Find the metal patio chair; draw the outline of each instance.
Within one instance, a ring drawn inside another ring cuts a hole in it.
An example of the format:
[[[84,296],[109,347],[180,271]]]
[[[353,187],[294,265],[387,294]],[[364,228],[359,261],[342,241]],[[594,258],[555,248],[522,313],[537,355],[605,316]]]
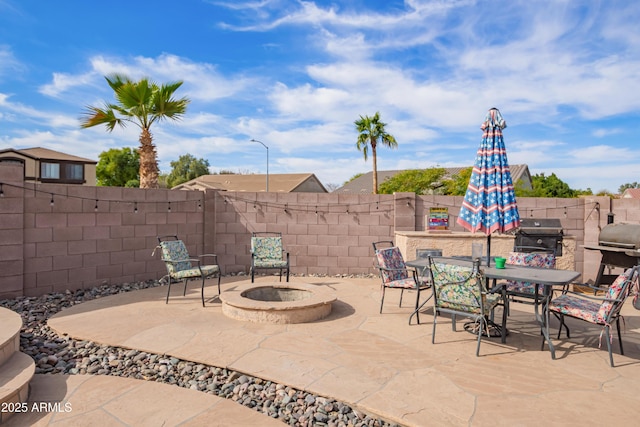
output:
[[[251,282],[254,282],[255,271],[258,269],[275,269],[279,270],[279,279],[281,282],[283,272],[286,272],[286,282],[289,282],[290,268],[290,253],[283,248],[282,234],[278,232],[253,232],[251,239],[251,264],[250,268]]]
[[[480,268],[480,260],[470,261],[451,258],[437,257],[430,257],[430,268],[432,279],[434,306],[434,314],[432,343],[435,343],[436,328],[438,317],[445,313],[452,315],[452,330],[456,331],[456,316],[462,316],[471,319],[470,329],[478,335],[477,341],[476,356],[479,355],[481,340],[482,336],[490,336],[489,327],[492,324],[489,319],[496,307],[500,305],[504,306],[504,293],[491,292],[487,287],[487,282]],[[503,309],[502,322],[499,330],[503,343],[506,339],[506,309]]]
[[[512,265],[553,269],[556,265],[556,256],[555,251],[551,251],[538,248],[520,247],[515,247],[513,252],[510,253],[505,264]],[[509,304],[512,302],[531,304],[540,303],[543,297],[543,285],[536,284],[529,282],[511,281],[507,281],[504,285],[507,298],[507,312],[509,315]],[[536,294],[535,285],[539,286]]]
[[[567,316],[593,324],[601,326],[600,339],[600,345],[603,333],[608,349],[611,368],[614,367],[612,348],[613,337],[611,335],[611,325],[615,322],[620,349],[620,354],[624,355],[620,329],[621,309],[635,284],[637,293],[639,265],[628,269],[622,274],[609,286],[604,297],[599,297],[565,290],[563,294],[551,300],[548,307],[549,312],[554,314],[560,321],[558,336],[559,340],[563,326],[570,339],[570,331],[564,320]]]
[[[417,322],[419,325],[419,308],[431,298],[431,295],[420,305],[420,292],[431,287],[429,277],[423,277],[419,276],[416,270],[409,270],[406,265],[403,257],[398,247],[394,246],[392,241],[380,241],[372,243],[375,255],[376,266],[379,270],[380,275],[382,282],[382,292],[380,308],[380,313],[382,313],[386,288],[393,288],[401,290],[399,305],[401,308],[404,290],[412,290],[416,291],[416,296],[415,309],[409,319],[409,323],[411,323],[411,319],[415,313]]]
[[[168,303],[172,281],[184,281],[183,297],[186,295],[187,283],[189,280],[202,279],[201,290],[202,305],[205,306],[204,291],[205,279],[209,277],[217,277],[218,295],[219,297],[221,290],[220,284],[221,280],[221,271],[217,261],[217,255],[213,254],[206,254],[200,255],[196,258],[191,258],[183,241],[173,234],[166,236],[158,236],[158,247],[160,250],[162,260],[167,268],[168,278],[168,289],[166,299],[166,303]],[[213,264],[203,264],[202,260],[208,258],[213,258]]]

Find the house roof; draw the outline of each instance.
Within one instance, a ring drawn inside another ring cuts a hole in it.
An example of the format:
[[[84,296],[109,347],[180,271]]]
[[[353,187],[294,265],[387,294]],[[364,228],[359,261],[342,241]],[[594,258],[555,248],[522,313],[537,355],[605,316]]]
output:
[[[18,149],[8,149],[0,150],[0,153],[9,153],[11,152],[21,154],[36,160],[56,160],[71,161],[96,164],[97,161],[72,155],[49,149],[40,147],[32,147],[34,148]]]
[[[217,174],[215,175],[204,175],[174,187],[172,189],[198,190],[213,189],[231,191],[262,192],[266,190],[266,174]],[[327,193],[326,189],[313,173],[305,173],[303,174],[269,174],[269,192],[316,192]]]
[[[640,199],[640,188],[626,188],[622,195],[622,198],[629,198]]]
[[[364,174],[356,178],[337,189],[333,192],[356,194],[371,194],[373,191],[373,184],[372,179],[373,171]],[[527,165],[510,165],[510,170],[514,184],[521,179],[528,181],[530,187],[531,178]],[[405,170],[387,170],[385,171],[378,171],[378,182],[379,184]],[[450,177],[470,167],[469,165],[464,167],[457,167],[445,168],[446,172],[445,176]]]

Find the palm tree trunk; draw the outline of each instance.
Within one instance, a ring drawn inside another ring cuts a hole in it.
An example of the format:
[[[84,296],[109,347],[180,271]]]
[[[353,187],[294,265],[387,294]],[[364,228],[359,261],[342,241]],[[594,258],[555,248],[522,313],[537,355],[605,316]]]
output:
[[[159,188],[158,183],[158,179],[159,171],[157,161],[157,155],[152,136],[148,129],[143,128],[139,139],[140,143],[139,151],[140,157],[140,167],[139,171],[140,177],[140,188]]]
[[[378,194],[378,184],[377,167],[377,163],[376,144],[374,140],[371,140],[372,157],[373,173],[373,194]]]

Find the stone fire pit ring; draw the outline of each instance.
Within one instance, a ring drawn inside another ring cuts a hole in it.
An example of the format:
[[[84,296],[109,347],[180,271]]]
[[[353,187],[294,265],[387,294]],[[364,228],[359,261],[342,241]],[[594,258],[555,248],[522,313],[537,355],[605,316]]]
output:
[[[288,324],[295,323],[306,323],[316,321],[327,317],[331,312],[333,302],[337,299],[333,290],[325,286],[319,286],[302,283],[251,283],[239,286],[233,290],[223,291],[220,297],[222,304],[222,312],[227,316],[234,319],[262,323]]]

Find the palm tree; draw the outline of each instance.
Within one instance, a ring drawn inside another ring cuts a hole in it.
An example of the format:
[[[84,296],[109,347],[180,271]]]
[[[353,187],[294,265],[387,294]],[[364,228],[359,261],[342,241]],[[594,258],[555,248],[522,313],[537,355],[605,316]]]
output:
[[[104,124],[111,133],[117,124],[124,128],[127,123],[133,123],[141,129],[139,140],[140,144],[139,150],[140,160],[140,188],[158,188],[158,178],[159,172],[156,149],[149,129],[154,122],[166,119],[179,120],[186,111],[187,104],[191,101],[186,98],[174,99],[172,94],[183,84],[182,80],[159,86],[145,78],[135,82],[123,75],[115,74],[105,77],[110,87],[114,90],[117,104],[105,103],[103,108],[88,106],[83,114],[84,116],[81,120],[81,128],[87,128]]]
[[[357,146],[358,150],[363,152],[365,161],[368,159],[368,147],[371,146],[373,169],[373,194],[378,194],[377,163],[377,144],[380,143],[390,148],[397,148],[397,143],[394,137],[386,132],[385,128],[386,124],[380,121],[380,115],[377,111],[373,117],[365,116],[360,115],[360,119],[354,122],[358,133]]]

